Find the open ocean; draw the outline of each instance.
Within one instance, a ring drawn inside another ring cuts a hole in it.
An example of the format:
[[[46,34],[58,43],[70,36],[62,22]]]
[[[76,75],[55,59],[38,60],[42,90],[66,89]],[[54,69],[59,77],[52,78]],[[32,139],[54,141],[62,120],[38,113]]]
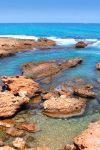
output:
[[[21,70],[20,69],[22,64],[23,64],[30,61],[38,61],[60,59],[67,59],[76,57],[80,57],[83,58],[83,63],[80,65],[70,70],[70,69],[61,73],[55,78],[53,80],[51,84],[56,86],[63,82],[67,81],[67,80],[75,78],[80,77],[86,80],[90,83],[96,84],[96,79],[100,77],[100,73],[96,70],[95,65],[96,67],[96,63],[100,62],[100,24],[62,24],[58,23],[60,24],[0,24],[0,36],[3,37],[7,37],[5,36],[12,37],[30,39],[35,39],[35,40],[41,37],[45,37],[56,41],[57,45],[62,46],[63,46],[63,48],[58,50],[53,48],[54,49],[44,50],[37,50],[35,51],[30,49],[29,51],[21,52],[18,53],[14,56],[8,57],[1,59],[0,60],[0,76],[9,75],[16,75],[21,74]],[[30,121],[36,121],[42,129],[42,131],[37,133],[36,133],[35,137],[36,139],[33,144],[34,146],[46,144],[50,146],[52,150],[56,150],[61,149],[66,143],[72,143],[73,138],[79,134],[82,130],[86,128],[89,123],[89,122],[93,122],[100,119],[100,99],[93,99],[95,100],[90,99],[88,102],[86,111],[84,115],[83,116],[69,119],[61,120],[63,119],[55,119],[49,118],[43,115],[39,111],[38,115],[32,117]],[[72,46],[80,40],[82,40],[86,42],[89,42],[89,44],[86,48],[82,49],[67,48],[67,47]],[[28,115],[27,113],[27,117],[29,117]]]

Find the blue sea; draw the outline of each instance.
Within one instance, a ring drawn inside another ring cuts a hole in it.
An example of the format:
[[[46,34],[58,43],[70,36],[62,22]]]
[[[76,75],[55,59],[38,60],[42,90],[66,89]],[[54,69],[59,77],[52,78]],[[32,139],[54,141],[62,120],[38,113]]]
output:
[[[80,77],[95,85],[95,91],[99,89],[100,91],[100,85],[99,88],[95,79],[100,78],[100,72],[96,70],[96,63],[100,62],[100,24],[62,24],[57,24],[0,24],[0,37],[11,37],[27,39],[33,39],[37,40],[38,38],[45,37],[56,41],[57,45],[63,47],[60,49],[54,48],[47,50],[37,50],[35,51],[31,49],[28,51],[18,53],[14,56],[4,58],[0,60],[0,76],[9,75],[16,75],[21,74],[21,65],[25,63],[30,61],[34,61],[55,60],[63,59],[63,60],[77,57],[81,57],[83,59],[83,63],[76,67],[58,74],[53,80],[51,84],[52,86],[56,86],[63,82],[66,82],[67,80]],[[49,118],[45,116],[38,110],[36,115],[34,117],[32,109],[26,115],[25,112],[18,114],[20,118],[23,116],[26,120],[30,121],[37,122],[39,126],[42,130],[34,135],[35,139],[32,145],[35,146],[47,145],[53,150],[63,149],[65,145],[73,142],[73,138],[80,134],[81,131],[86,128],[89,123],[100,119],[100,96],[99,91],[97,91],[99,96],[98,98],[88,100],[86,110],[84,115],[79,117],[62,120],[63,119],[55,119]],[[81,40],[90,43],[87,47],[83,49],[79,49],[71,48],[74,44]],[[29,115],[29,113],[32,114],[33,115]]]

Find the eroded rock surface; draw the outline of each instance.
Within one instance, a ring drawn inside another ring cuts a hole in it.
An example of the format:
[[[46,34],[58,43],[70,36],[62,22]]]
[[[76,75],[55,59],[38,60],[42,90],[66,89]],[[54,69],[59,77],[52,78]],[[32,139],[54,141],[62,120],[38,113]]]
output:
[[[62,61],[56,61],[40,62],[31,62],[27,63],[22,66],[22,74],[25,76],[32,78],[36,80],[41,80],[42,78],[42,81],[45,77],[45,79],[49,77],[51,77],[52,80],[52,77],[61,71],[64,70],[71,68],[76,66],[82,62],[82,59],[80,58],[75,58],[73,59]]]
[[[82,132],[79,136],[75,138],[74,142],[77,147],[79,150],[84,150],[82,149],[87,150],[100,150],[100,120],[94,123],[91,123],[86,130]]]
[[[47,115],[47,116],[54,117],[61,117],[59,118],[66,117],[70,117],[79,115],[83,114],[84,110],[85,110],[86,102],[85,100],[81,99],[67,97],[66,95],[63,95],[58,98],[51,97],[50,99],[45,101],[43,104],[44,109],[43,113]]]
[[[25,39],[9,38],[3,37],[5,38],[0,38],[0,57],[4,57],[13,55],[17,52],[22,51],[29,49],[38,48],[44,48],[54,46],[57,44],[53,41],[48,39],[39,39],[37,40]]]
[[[27,78],[22,76],[14,76],[16,77],[7,76],[9,77],[5,76],[7,77],[2,77],[2,81],[7,85],[10,91],[11,92],[16,95],[19,95],[23,97],[26,96],[30,98],[34,96],[35,96],[36,93],[40,92],[39,85],[39,84],[30,79]]]
[[[82,86],[78,87],[79,86],[74,87],[74,94],[80,96],[80,97],[89,98],[95,98],[96,95],[95,94],[92,90],[92,87],[87,85]]]
[[[29,99],[25,97],[14,96],[14,95],[9,92],[0,92],[0,117],[9,117],[13,115],[14,115],[21,106],[22,105],[29,102]]]

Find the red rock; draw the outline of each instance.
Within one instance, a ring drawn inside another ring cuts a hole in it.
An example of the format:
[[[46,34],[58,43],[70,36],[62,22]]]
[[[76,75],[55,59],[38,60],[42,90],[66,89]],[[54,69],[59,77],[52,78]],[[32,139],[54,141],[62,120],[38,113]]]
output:
[[[44,109],[43,113],[48,116],[53,117],[61,118],[64,117],[64,118],[71,117],[83,114],[83,113],[85,109],[86,104],[85,100],[81,99],[73,98],[66,97],[66,95],[63,95],[58,98],[51,97],[50,99],[45,101],[43,104]]]
[[[0,117],[5,117],[3,118],[8,117],[9,117],[15,114],[21,106],[21,105],[25,104],[29,102],[29,99],[25,97],[14,96],[14,95],[9,92],[0,92]]]
[[[22,39],[12,38],[8,38],[4,37],[6,38],[0,38],[0,57],[5,57],[13,55],[17,52],[31,49],[36,48],[40,48],[44,49],[42,48],[47,48],[53,46],[57,45],[56,44],[53,40],[45,39],[40,39],[36,41],[35,40],[27,39]]]
[[[79,42],[74,46],[77,48],[84,48],[89,44],[84,43],[86,42],[81,41]]]
[[[100,63],[97,63],[96,65],[96,69],[99,70],[100,70]]]
[[[35,82],[31,79],[26,78],[22,76],[18,76],[14,77],[8,76],[10,77],[2,77],[2,81],[7,85],[9,89],[13,94],[18,95],[18,94],[23,97],[26,96],[31,97],[35,96],[36,93],[41,91],[39,89],[39,84]]]
[[[65,150],[77,150],[74,145],[66,145],[64,149]]]
[[[96,121],[98,122],[92,123],[90,124],[86,130],[82,132],[79,136],[75,138],[74,142],[75,144],[79,150],[84,150],[82,149],[87,150],[100,150],[100,121]]]
[[[52,79],[52,77],[61,71],[71,68],[76,66],[82,62],[82,59],[80,58],[74,58],[76,59],[67,60],[59,62],[57,61],[40,62],[30,62],[23,65],[22,66],[22,74],[26,76],[37,80],[37,79],[40,80],[42,79],[43,80],[47,78],[47,79],[50,78]]]
[[[25,130],[29,132],[37,132],[38,130],[38,128],[36,124],[34,123],[27,124],[23,123],[21,123],[16,127],[21,130]]]
[[[94,92],[92,91],[91,90],[91,85],[90,87],[87,85],[83,85],[85,86],[78,86],[74,87],[74,94],[80,96],[80,97],[89,98],[95,98],[96,96]]]
[[[0,126],[8,128],[13,127],[14,127],[14,126],[16,122],[16,121],[9,119],[5,119],[7,120],[0,120]]]
[[[39,147],[27,149],[25,150],[52,150],[48,148],[49,147],[44,146],[43,147]]]

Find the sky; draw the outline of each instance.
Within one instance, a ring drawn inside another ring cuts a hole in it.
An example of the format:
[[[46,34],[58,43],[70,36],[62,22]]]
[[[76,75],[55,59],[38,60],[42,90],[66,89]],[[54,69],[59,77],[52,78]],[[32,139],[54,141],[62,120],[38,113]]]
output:
[[[100,0],[0,0],[0,23],[24,23],[22,22],[29,23],[52,23],[100,23]]]

